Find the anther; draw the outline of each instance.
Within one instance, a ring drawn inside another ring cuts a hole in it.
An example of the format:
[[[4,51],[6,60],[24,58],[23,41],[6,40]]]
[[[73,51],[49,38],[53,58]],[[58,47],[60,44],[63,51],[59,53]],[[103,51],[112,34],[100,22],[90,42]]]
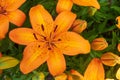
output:
[[[41,24],[42,31],[44,31],[44,26],[45,25]]]
[[[49,50],[51,50],[50,46],[48,49]]]
[[[61,41],[61,39],[58,39],[58,41]]]
[[[38,45],[38,48],[40,48],[40,45]]]
[[[56,25],[54,29],[54,33],[57,29],[58,25]]]
[[[38,40],[38,39],[35,33],[33,33],[35,39]]]

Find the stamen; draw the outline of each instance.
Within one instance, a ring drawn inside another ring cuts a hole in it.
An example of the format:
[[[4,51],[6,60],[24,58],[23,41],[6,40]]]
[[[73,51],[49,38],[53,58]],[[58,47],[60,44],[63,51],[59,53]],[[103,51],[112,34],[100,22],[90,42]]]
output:
[[[38,45],[38,48],[40,48],[40,45]]]
[[[41,35],[44,39],[45,40],[47,40],[45,36]]]
[[[38,40],[38,39],[35,33],[33,33],[35,39]]]
[[[44,40],[46,40],[46,37],[44,37]]]
[[[48,49],[49,50],[51,50],[50,46]]]
[[[44,31],[44,26],[45,25],[41,24],[42,31]]]
[[[61,39],[58,39],[58,41],[61,41]]]
[[[57,29],[58,25],[56,25],[54,29],[54,33]]]

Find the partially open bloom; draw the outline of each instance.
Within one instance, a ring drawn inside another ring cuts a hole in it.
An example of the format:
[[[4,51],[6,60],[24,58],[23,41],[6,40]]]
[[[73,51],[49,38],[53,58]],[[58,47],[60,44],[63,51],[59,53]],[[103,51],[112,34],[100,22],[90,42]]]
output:
[[[101,60],[97,58],[93,58],[89,64],[84,74],[84,80],[104,80],[105,78],[105,74],[103,66]]]
[[[87,22],[84,20],[76,19],[73,23],[71,29],[72,27],[72,31],[79,33],[82,33],[87,27]]]
[[[57,13],[59,13],[65,10],[71,11],[70,10],[72,9],[73,3],[74,3],[80,6],[91,6],[97,8],[95,9],[100,9],[100,6],[97,0],[58,0],[57,6],[56,9]]]
[[[117,48],[120,53],[120,43],[118,43]]]
[[[91,48],[94,50],[103,50],[108,47],[108,44],[105,38],[97,38],[93,40],[91,44]]]
[[[94,16],[95,12],[96,14],[97,9],[93,7],[90,7],[88,11],[88,12],[90,16]]]
[[[77,71],[73,69],[69,72],[71,73],[65,74],[64,75],[64,76],[68,76],[67,79],[65,77],[65,80],[100,80],[104,80],[105,76],[104,70],[101,60],[97,58],[93,58],[89,64],[88,65],[87,69],[85,71],[84,76],[82,75]],[[59,74],[59,79],[62,80],[61,74],[60,76]]]
[[[21,26],[23,23],[25,19],[25,15],[22,11],[18,9],[26,0],[0,0],[0,39],[3,39],[8,31],[9,27],[9,22],[10,22],[18,26]]]
[[[73,13],[69,11],[64,11],[59,14],[53,22],[53,20],[50,14],[44,8],[42,5],[38,5],[36,6],[31,8],[30,11],[29,16],[30,14],[30,19],[32,26],[33,29],[29,28],[17,28],[11,31],[9,35],[10,39],[15,42],[19,44],[27,45],[23,53],[23,58],[20,65],[20,68],[23,73],[26,74],[32,71],[37,68],[46,61],[47,61],[48,68],[50,72],[53,76],[63,73],[66,68],[66,65],[65,60],[63,54],[70,55],[84,54],[86,54],[90,52],[90,45],[87,39],[86,41],[83,37],[76,33],[67,31],[71,26],[76,17],[77,16]]]
[[[111,52],[108,52],[104,53],[101,57],[101,59],[102,63],[108,66],[115,66],[117,63],[120,64],[120,57],[117,55]]]
[[[120,30],[120,16],[119,16],[117,17],[116,18],[117,23],[118,22],[116,25]]]

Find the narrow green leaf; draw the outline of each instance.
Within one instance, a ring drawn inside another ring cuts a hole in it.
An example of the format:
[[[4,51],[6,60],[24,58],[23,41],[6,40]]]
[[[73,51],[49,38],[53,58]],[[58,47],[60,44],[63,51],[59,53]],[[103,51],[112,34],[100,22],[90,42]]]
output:
[[[0,60],[0,69],[5,69],[10,68],[15,66],[20,62],[18,60],[14,58],[9,56],[4,56],[6,57],[1,57]]]

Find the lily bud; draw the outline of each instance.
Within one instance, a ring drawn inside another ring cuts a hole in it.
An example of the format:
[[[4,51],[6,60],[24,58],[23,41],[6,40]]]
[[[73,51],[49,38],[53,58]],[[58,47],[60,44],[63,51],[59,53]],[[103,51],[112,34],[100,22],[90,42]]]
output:
[[[68,75],[68,80],[84,80],[84,77],[77,71],[72,69],[70,72],[72,74]]]
[[[119,23],[115,25],[120,29],[120,17],[119,15],[116,19],[116,21]]]
[[[120,67],[117,71],[116,76],[117,79],[120,80]]]
[[[113,80],[115,79],[111,79],[107,78],[107,79],[104,80]]]
[[[117,48],[120,53],[120,43],[118,43]]]
[[[88,11],[88,12],[90,16],[94,16],[94,15],[97,10],[96,8],[92,7],[90,7]]]
[[[58,2],[56,8],[56,12],[59,13],[63,11],[71,11],[73,4],[74,3],[70,0],[58,0]]]
[[[106,40],[104,39],[106,38],[97,38],[93,40],[91,44],[91,48],[94,50],[103,50],[108,47],[108,44]]]
[[[84,20],[76,19],[78,20],[75,20],[71,28],[73,29],[71,30],[78,33],[82,33],[87,27],[87,22]]]
[[[101,57],[101,60],[104,65],[110,66],[114,66],[118,63],[119,65],[120,61],[120,57],[117,55],[111,52],[106,52],[108,53],[104,53]]]
[[[64,73],[61,74],[55,77],[55,80],[67,80],[67,75]]]

